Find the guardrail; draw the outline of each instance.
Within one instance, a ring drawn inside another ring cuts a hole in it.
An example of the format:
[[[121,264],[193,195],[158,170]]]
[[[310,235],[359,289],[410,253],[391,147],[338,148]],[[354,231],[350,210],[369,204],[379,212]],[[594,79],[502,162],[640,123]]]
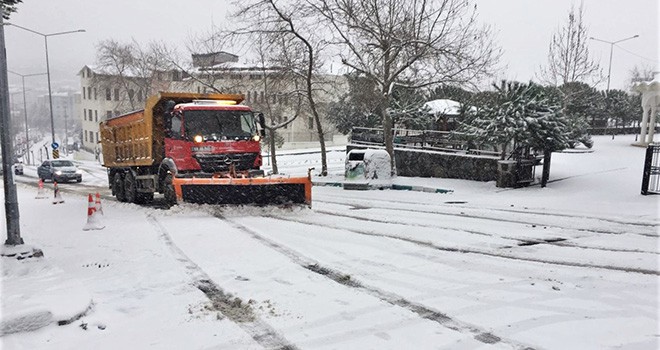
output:
[[[406,129],[395,129],[393,132],[393,140],[395,148],[403,148],[435,151],[449,153],[476,155],[498,158],[502,157],[500,152],[484,150],[471,146],[465,134],[451,131],[420,130]],[[352,129],[349,140],[351,144],[368,146],[383,147],[384,143],[383,130],[376,128],[369,128],[357,127]]]

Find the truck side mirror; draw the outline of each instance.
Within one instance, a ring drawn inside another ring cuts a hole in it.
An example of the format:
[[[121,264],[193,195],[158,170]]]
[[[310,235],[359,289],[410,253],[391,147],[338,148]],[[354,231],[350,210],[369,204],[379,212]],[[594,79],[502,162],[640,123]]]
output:
[[[258,123],[258,130],[259,134],[261,137],[265,137],[266,132],[265,121],[265,117],[263,113],[259,112],[257,113]]]

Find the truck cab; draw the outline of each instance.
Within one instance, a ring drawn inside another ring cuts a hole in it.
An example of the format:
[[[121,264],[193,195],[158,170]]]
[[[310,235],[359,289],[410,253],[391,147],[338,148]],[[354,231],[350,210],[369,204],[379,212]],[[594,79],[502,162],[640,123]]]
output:
[[[179,177],[189,173],[199,177],[210,176],[232,170],[238,172],[247,172],[249,176],[259,172],[262,162],[260,151],[260,141],[264,133],[263,117],[252,112],[249,107],[242,105],[237,105],[235,101],[227,100],[196,100],[187,103],[176,104],[171,110],[164,113],[166,131],[164,145],[165,158],[173,159]]]

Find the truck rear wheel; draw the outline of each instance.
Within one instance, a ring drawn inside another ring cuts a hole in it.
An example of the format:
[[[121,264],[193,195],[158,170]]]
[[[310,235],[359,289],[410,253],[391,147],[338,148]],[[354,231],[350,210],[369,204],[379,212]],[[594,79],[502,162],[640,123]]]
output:
[[[127,202],[132,203],[138,203],[138,197],[136,179],[130,171],[124,176],[124,191],[125,197]]]
[[[174,205],[176,205],[177,201],[176,198],[176,194],[173,185],[173,176],[169,173],[165,178],[163,186],[164,190],[163,192],[166,204],[170,207]]]
[[[126,202],[126,199],[124,189],[124,182],[120,173],[116,173],[113,178],[113,184],[112,182],[113,187],[112,190],[114,193],[118,201],[122,202]]]

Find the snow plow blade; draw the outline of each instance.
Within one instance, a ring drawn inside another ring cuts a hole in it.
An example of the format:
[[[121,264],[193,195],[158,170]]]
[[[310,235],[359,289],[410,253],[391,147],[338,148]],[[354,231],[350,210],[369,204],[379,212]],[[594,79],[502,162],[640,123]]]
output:
[[[183,202],[201,204],[219,204],[238,205],[242,204],[265,205],[292,204],[305,204],[311,207],[311,189],[312,185],[310,177],[273,177],[241,178],[176,178],[172,180],[178,202]]]

